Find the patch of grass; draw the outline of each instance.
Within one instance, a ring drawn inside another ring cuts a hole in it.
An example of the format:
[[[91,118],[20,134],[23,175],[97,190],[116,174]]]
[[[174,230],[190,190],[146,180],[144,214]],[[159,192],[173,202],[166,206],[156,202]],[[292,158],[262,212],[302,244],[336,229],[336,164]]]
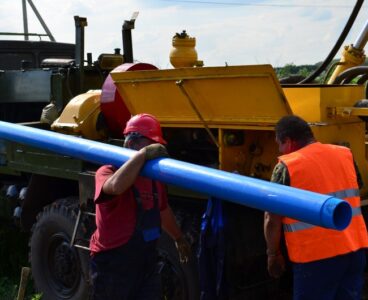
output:
[[[18,282],[13,280],[6,277],[1,277],[0,280],[0,299],[7,300],[15,300],[18,294],[18,290],[19,288]],[[27,285],[26,292],[24,299],[25,300],[42,300],[42,294],[40,293],[35,293],[32,281],[30,280]]]
[[[29,234],[20,232],[20,230],[7,221],[0,219],[0,300],[12,300],[16,299],[18,291],[21,272],[22,267],[29,266],[28,257],[28,246]],[[25,300],[41,300],[41,294],[36,294],[33,286],[33,282],[30,277],[27,286]]]
[[[7,223],[0,223],[0,277],[6,277],[12,279],[18,279],[19,277],[20,271],[23,266],[28,266],[28,243],[29,235],[25,233],[19,231],[19,229],[12,225]]]
[[[42,294],[36,294],[32,296],[31,300],[41,300],[42,298]]]
[[[0,298],[10,300],[15,298],[17,294],[17,289],[18,289],[17,285],[8,278],[7,277],[3,277],[1,278],[0,279]]]

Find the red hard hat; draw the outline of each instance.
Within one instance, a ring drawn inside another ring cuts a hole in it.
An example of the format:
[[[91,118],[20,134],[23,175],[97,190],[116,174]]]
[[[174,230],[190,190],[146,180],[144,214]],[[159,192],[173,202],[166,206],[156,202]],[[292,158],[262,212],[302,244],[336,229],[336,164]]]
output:
[[[132,117],[127,123],[123,133],[126,135],[133,132],[137,132],[143,136],[161,144],[167,144],[163,138],[161,129],[159,121],[153,116],[149,114],[144,113],[142,114],[138,114]]]

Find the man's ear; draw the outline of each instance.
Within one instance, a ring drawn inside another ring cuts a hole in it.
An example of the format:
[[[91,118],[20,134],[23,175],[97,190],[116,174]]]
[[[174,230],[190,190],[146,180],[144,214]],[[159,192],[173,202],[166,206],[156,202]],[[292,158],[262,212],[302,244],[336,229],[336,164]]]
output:
[[[294,152],[295,151],[300,149],[298,148],[300,148],[298,143],[297,142],[297,141],[289,139],[290,141],[290,152]]]
[[[131,148],[132,144],[132,140],[130,139],[126,139],[124,142],[124,147],[127,148]]]
[[[287,136],[284,140],[283,144],[284,146],[284,153],[287,154],[293,151],[293,141],[288,137]]]

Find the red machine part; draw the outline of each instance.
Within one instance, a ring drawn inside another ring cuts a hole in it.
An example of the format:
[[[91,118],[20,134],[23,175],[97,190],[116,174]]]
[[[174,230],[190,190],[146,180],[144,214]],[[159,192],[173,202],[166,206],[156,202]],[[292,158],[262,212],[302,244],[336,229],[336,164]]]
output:
[[[121,137],[127,121],[131,118],[131,114],[125,104],[123,99],[120,95],[110,75],[108,75],[102,87],[100,102],[101,110],[105,118],[108,127],[113,137]],[[150,64],[144,63],[125,63],[115,68],[113,71],[117,71],[121,72],[141,70],[153,70],[158,68]]]

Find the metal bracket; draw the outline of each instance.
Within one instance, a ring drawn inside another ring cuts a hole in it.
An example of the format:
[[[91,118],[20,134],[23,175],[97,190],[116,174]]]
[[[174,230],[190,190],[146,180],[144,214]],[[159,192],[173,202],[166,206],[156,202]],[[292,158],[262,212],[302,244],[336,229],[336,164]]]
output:
[[[185,89],[183,85],[184,84],[184,80],[180,80],[176,81],[176,84],[187,99],[193,109],[202,123],[210,137],[213,142],[217,147],[218,148],[220,147],[218,142],[216,138],[211,131],[208,126],[208,125],[202,116],[200,112]]]
[[[349,118],[353,116],[368,116],[368,108],[350,107],[328,107],[327,109],[328,117],[333,118],[341,117],[344,118]]]
[[[368,115],[368,107],[351,107],[347,106],[345,107],[327,107],[327,115],[331,118],[349,118],[353,116],[360,117],[367,117]]]

